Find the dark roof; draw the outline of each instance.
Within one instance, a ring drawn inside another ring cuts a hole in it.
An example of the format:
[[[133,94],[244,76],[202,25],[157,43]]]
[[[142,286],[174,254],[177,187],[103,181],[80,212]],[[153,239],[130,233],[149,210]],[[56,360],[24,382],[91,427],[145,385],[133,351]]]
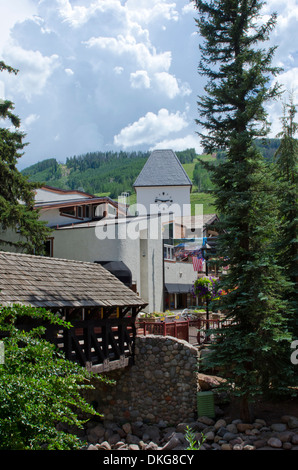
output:
[[[99,264],[39,256],[4,252],[0,252],[0,305],[10,305],[15,303],[47,308],[74,307],[81,307],[140,306],[144,307],[148,304],[138,296],[113,275]]]
[[[181,163],[173,150],[154,150],[150,155],[134,184],[134,187],[155,186],[192,186],[192,182],[187,175]]]

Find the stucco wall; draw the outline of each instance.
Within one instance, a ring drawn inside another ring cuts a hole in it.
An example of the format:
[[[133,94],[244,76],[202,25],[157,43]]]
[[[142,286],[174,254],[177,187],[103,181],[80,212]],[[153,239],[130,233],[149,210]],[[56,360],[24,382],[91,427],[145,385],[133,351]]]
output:
[[[199,354],[198,350],[185,341],[180,340],[170,337],[148,335],[148,336],[136,338],[136,346],[135,365],[104,374],[109,378],[116,381],[115,385],[98,384],[96,390],[88,392],[88,400],[98,402],[98,411],[104,413],[105,419],[118,422],[137,421],[139,417],[146,422],[155,423],[164,420],[171,424],[176,424],[196,417],[196,403],[198,387],[198,362]]]
[[[132,280],[137,284],[137,291],[142,298],[149,304],[145,311],[149,312],[162,310],[163,304],[163,265],[162,241],[159,239],[151,239],[144,233],[141,239],[142,231],[136,226],[131,228],[132,237],[127,236],[127,222],[123,221],[120,218],[118,223],[110,223],[111,230],[110,237],[103,239],[98,238],[100,225],[80,228],[75,226],[71,228],[61,228],[53,232],[54,240],[53,251],[54,257],[92,262],[97,261],[114,261],[118,260],[123,261],[132,272]]]
[[[165,261],[165,283],[192,284],[197,278],[197,273],[194,269],[192,263],[186,263],[169,261]]]

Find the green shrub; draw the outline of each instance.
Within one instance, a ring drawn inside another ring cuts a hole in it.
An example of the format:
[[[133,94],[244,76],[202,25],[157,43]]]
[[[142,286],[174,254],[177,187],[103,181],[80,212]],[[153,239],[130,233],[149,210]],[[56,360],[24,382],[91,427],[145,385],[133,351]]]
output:
[[[86,389],[93,388],[90,381],[92,376],[83,368],[76,364],[66,360],[56,347],[42,338],[45,329],[41,327],[34,328],[29,331],[23,331],[15,325],[20,324],[27,318],[64,326],[69,325],[53,314],[42,309],[15,305],[11,307],[0,307],[0,331],[4,345],[4,363],[0,365],[0,450],[37,450],[41,449],[56,450],[70,450],[82,447],[82,443],[77,436],[58,430],[57,423],[63,423],[80,428],[84,425],[79,415],[87,417],[96,414],[94,408],[85,401],[80,392]]]

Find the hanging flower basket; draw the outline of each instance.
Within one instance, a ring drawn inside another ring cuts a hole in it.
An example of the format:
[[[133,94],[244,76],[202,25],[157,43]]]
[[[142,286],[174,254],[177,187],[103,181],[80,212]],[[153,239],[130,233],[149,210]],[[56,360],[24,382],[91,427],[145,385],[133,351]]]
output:
[[[194,295],[198,297],[199,301],[204,302],[208,300],[208,301],[212,301],[217,300],[220,298],[222,292],[218,287],[218,279],[208,277],[210,278],[201,278],[197,279],[194,283],[193,290]]]

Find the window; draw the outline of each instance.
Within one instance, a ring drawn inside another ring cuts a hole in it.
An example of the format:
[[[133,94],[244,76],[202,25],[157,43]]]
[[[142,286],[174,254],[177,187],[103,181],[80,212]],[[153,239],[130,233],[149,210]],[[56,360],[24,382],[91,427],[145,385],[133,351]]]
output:
[[[78,206],[77,209],[77,217],[82,218],[83,218],[83,210],[82,206]]]
[[[171,245],[164,245],[164,259],[169,260],[174,260],[174,247]]]
[[[54,238],[49,238],[45,243],[45,256],[49,257],[53,257],[53,244]]]
[[[61,214],[64,215],[74,217],[76,216],[75,207],[66,207],[61,210]]]

